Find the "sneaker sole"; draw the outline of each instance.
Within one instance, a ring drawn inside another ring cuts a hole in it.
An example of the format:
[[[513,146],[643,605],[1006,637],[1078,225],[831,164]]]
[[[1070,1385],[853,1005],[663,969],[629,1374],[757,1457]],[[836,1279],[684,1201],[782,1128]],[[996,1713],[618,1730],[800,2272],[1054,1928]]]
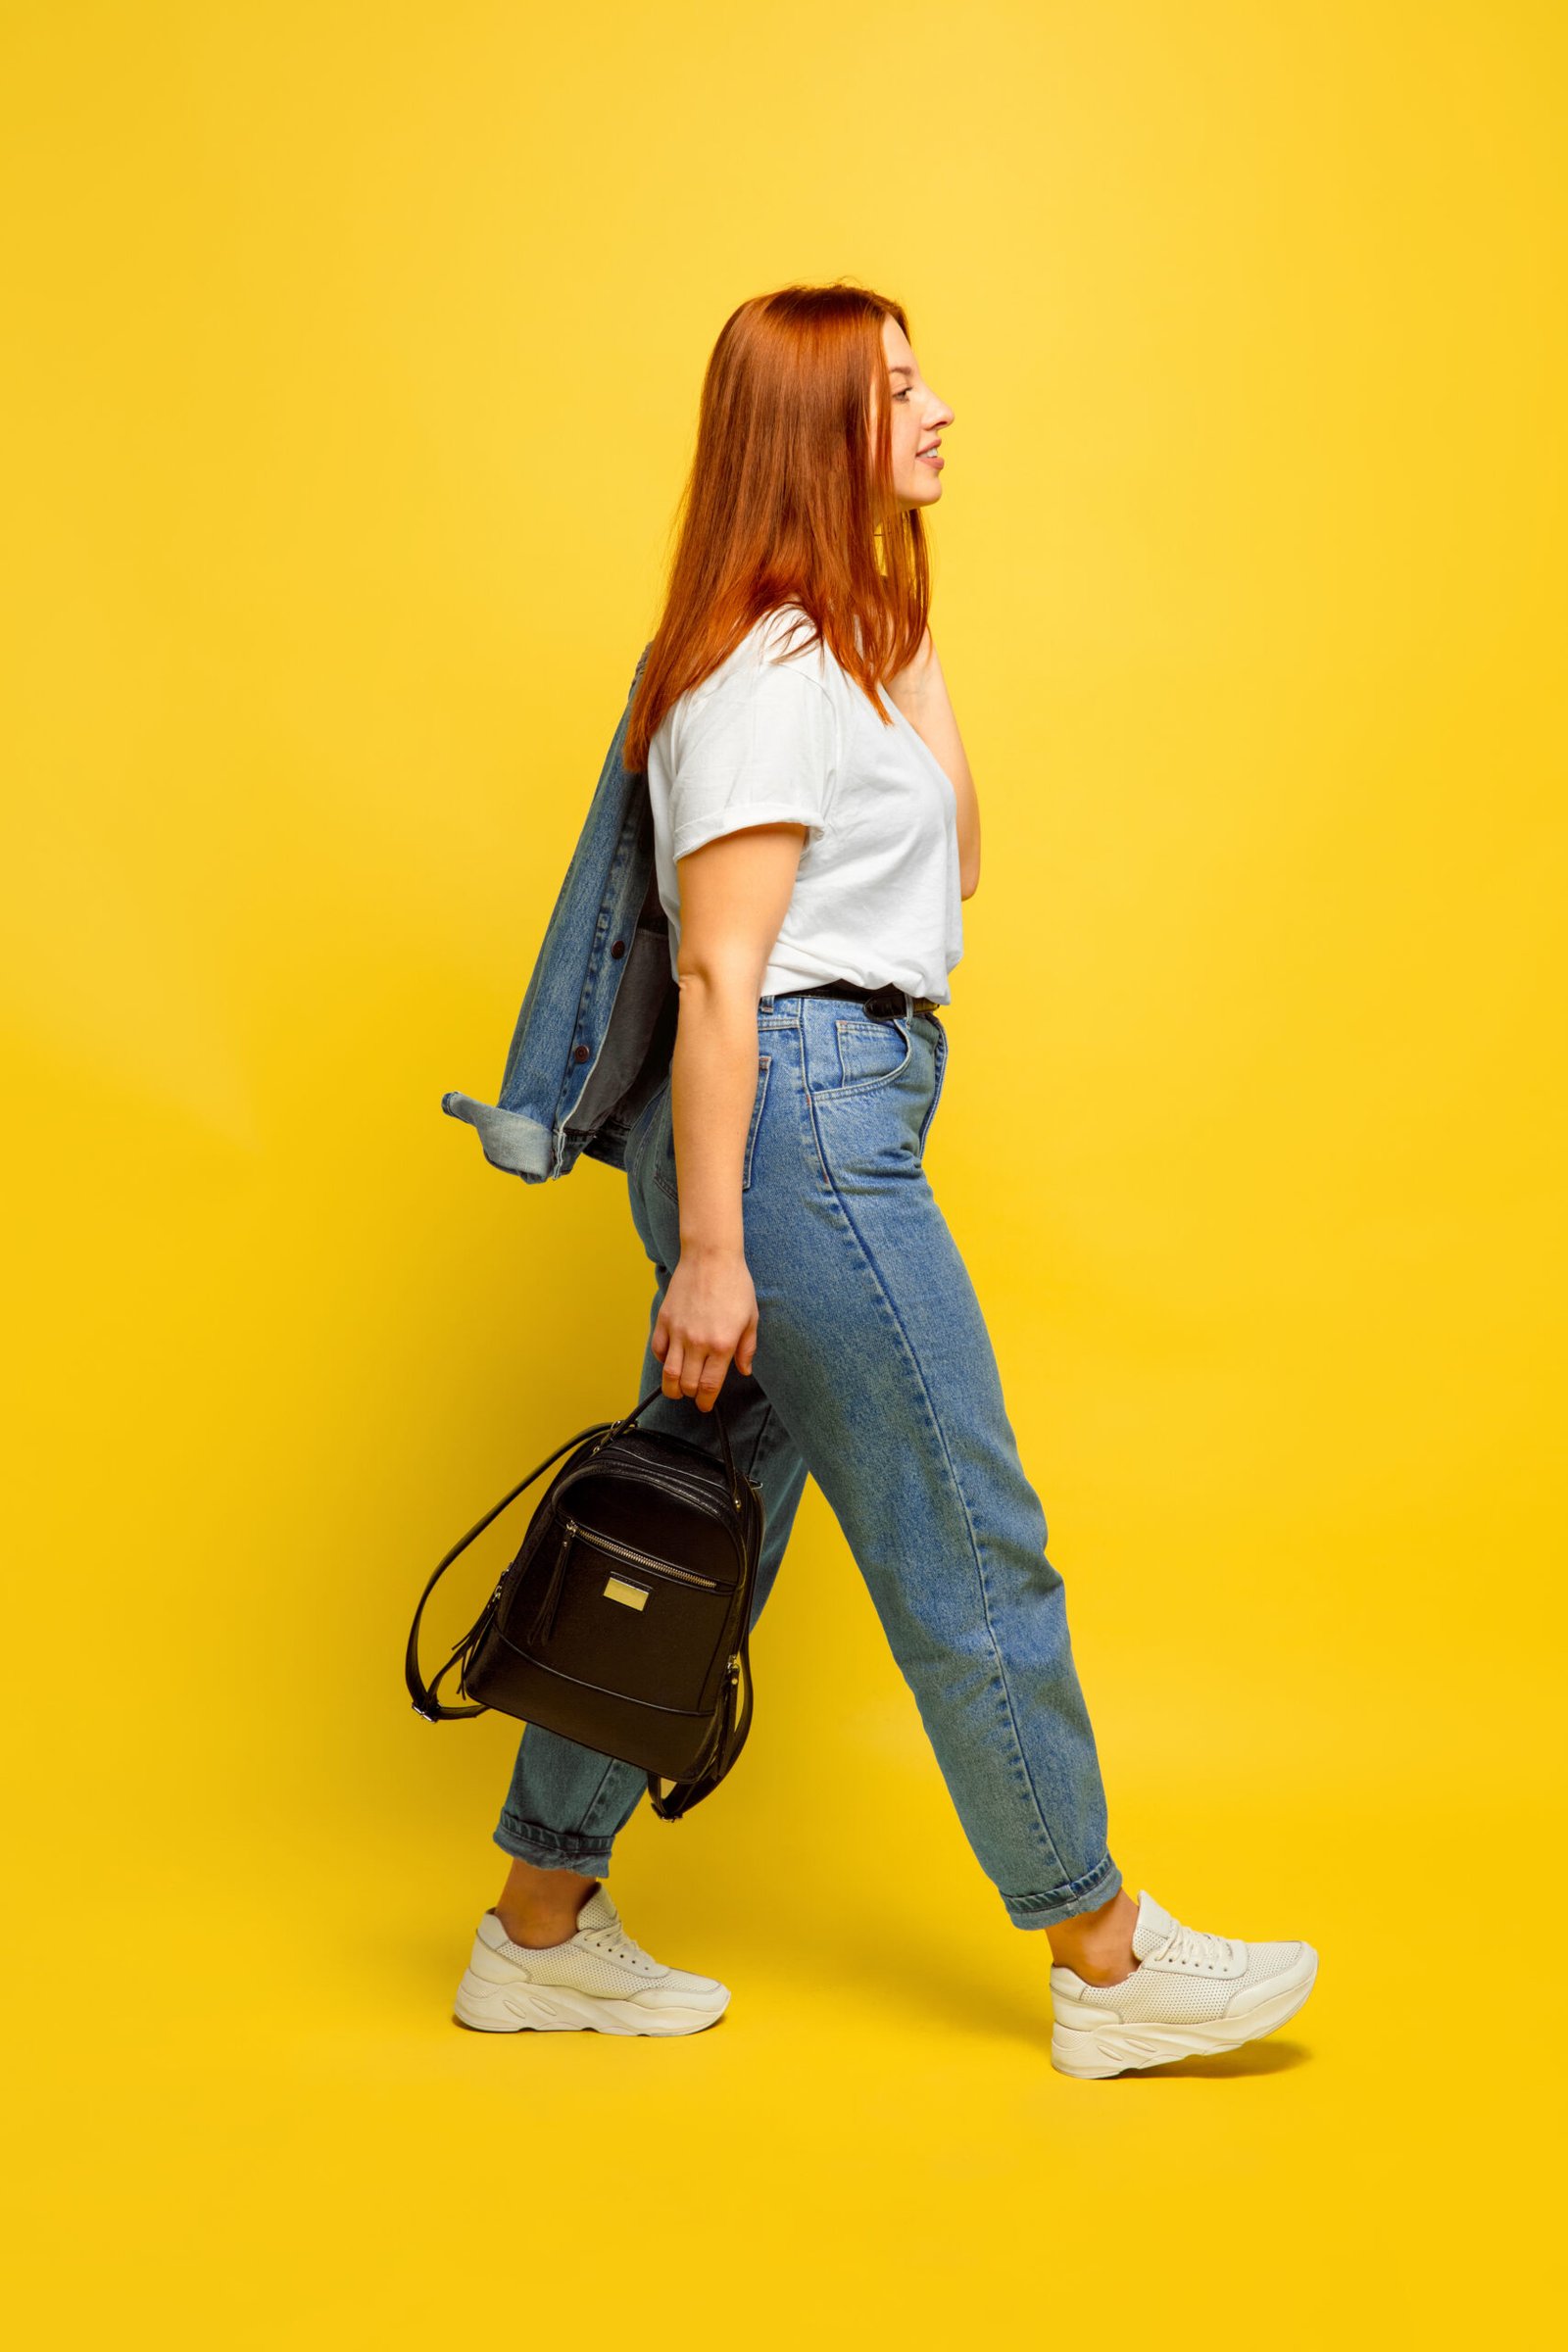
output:
[[[495,2033],[591,2031],[622,2036],[685,2034],[702,2031],[717,2023],[730,2003],[727,1986],[708,2004],[655,2010],[633,2001],[584,1994],[565,1987],[494,1984],[478,1978],[469,1970],[460,1984],[453,2008],[456,2021],[471,2030]]]
[[[1318,1964],[1316,1953],[1305,1976],[1292,1980],[1279,1993],[1237,2019],[1220,2018],[1182,2026],[1133,2023],[1085,2032],[1054,2026],[1053,2033],[1051,2062],[1057,2071],[1079,2080],[1104,2079],[1128,2071],[1139,2071],[1175,2062],[1189,2056],[1222,2053],[1276,2031],[1301,2008],[1314,1986]]]

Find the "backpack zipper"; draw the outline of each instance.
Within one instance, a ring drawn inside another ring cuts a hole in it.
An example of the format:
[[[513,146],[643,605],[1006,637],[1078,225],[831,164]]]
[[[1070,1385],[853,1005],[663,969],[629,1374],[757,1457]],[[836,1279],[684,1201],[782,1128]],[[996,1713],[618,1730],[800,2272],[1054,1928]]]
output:
[[[674,1564],[596,1531],[584,1528],[572,1518],[564,1514],[563,1522],[572,1543],[580,1538],[590,1546],[629,1560],[659,1575],[694,1585],[710,1591],[725,1590],[716,1580]]]
[[[635,1464],[606,1459],[589,1465],[580,1475],[599,1475],[663,1487],[690,1495],[699,1504],[727,1519],[740,1506],[714,1493],[710,1482],[699,1468],[662,1462],[656,1464]]]
[[[743,1513],[728,1502],[715,1498],[698,1476],[688,1481],[686,1474],[667,1470],[663,1465],[652,1470],[634,1469],[602,1462],[580,1471],[562,1486],[562,1501],[582,1477],[601,1476],[662,1489],[729,1531],[738,1550],[743,1550],[745,1539]]]

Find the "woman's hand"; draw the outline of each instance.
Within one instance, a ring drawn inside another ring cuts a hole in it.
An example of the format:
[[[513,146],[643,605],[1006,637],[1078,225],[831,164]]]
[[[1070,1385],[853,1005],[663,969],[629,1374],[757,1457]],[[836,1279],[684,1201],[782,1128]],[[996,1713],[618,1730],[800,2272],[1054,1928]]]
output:
[[[663,1365],[662,1394],[672,1398],[684,1396],[694,1399],[701,1411],[712,1410],[732,1357],[740,1374],[751,1375],[757,1343],[759,1314],[754,1285],[743,1255],[727,1250],[710,1251],[686,1246],[669,1279],[652,1338],[652,1349]]]

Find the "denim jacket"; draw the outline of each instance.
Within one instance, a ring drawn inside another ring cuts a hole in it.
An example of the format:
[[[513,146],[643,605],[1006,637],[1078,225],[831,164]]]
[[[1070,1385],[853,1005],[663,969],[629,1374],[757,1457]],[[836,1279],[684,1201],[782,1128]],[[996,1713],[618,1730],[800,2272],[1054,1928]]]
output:
[[[669,955],[668,923],[658,896],[651,805],[644,771],[627,771],[621,758],[633,697],[651,648],[645,647],[525,991],[494,1105],[454,1090],[441,1096],[443,1111],[475,1127],[488,1163],[534,1184],[569,1173],[581,1152],[624,1170],[626,1142],[637,1117],[667,1072],[679,1004]]]

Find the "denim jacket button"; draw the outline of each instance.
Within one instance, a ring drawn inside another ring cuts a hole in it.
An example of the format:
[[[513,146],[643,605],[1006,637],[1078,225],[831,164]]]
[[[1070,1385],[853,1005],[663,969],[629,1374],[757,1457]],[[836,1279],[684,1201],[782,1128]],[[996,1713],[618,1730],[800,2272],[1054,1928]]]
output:
[[[580,1063],[590,1058],[590,1048],[585,1044],[578,1044],[573,1051],[573,1061]]]
[[[612,944],[611,950],[612,958],[616,959],[622,956],[625,952],[625,946],[622,940],[617,939]]]

